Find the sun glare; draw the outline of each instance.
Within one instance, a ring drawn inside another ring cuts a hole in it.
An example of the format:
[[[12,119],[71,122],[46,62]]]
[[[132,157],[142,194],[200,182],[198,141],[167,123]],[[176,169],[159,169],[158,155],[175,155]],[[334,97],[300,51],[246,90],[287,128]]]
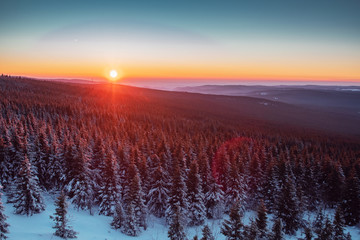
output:
[[[118,76],[118,74],[116,70],[111,70],[110,73],[110,77],[114,79]]]

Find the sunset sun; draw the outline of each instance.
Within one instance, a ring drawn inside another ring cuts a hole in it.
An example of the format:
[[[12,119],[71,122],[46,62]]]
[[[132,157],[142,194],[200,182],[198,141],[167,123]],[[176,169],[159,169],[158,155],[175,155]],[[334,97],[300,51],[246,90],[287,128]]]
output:
[[[113,80],[114,79],[118,76],[118,72],[115,70],[111,70],[110,72],[110,76]]]

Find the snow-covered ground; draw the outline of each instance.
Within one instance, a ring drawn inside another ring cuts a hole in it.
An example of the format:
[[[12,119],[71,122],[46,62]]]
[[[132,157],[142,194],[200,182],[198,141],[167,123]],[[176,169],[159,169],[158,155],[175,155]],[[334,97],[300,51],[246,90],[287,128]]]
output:
[[[89,211],[85,211],[74,209],[70,203],[69,208],[70,225],[78,232],[78,240],[125,240],[130,239],[135,240],[160,240],[167,239],[167,233],[168,229],[165,225],[164,220],[153,217],[149,217],[147,230],[142,232],[140,236],[136,237],[131,237],[123,234],[119,231],[115,230],[110,227],[110,223],[113,218],[95,214],[90,216]],[[53,235],[54,231],[52,227],[54,223],[50,217],[55,211],[54,201],[55,197],[51,195],[44,196],[46,205],[46,210],[39,214],[36,214],[30,217],[13,214],[14,209],[12,204],[6,204],[6,198],[4,195],[2,200],[5,208],[5,213],[8,217],[7,221],[10,225],[9,239],[18,240],[58,240],[62,239]],[[216,239],[221,240],[226,238],[219,232],[223,220],[207,221]],[[187,229],[188,238],[191,239],[196,235],[201,236],[202,227],[192,227]],[[350,232],[353,240],[360,240],[360,230],[356,227],[347,227],[346,232]],[[249,224],[249,219],[255,216],[255,212],[247,212],[243,220],[245,224]],[[296,236],[287,236],[287,239],[295,240],[299,237],[303,237],[301,231],[298,231]],[[305,215],[307,220],[309,216]],[[309,218],[313,218],[312,214]]]

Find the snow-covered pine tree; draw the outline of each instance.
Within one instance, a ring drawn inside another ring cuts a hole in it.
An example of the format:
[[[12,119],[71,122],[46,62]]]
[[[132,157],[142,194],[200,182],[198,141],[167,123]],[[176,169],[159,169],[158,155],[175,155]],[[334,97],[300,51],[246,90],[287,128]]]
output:
[[[100,188],[102,184],[102,173],[104,172],[106,159],[105,161],[105,147],[103,142],[101,138],[97,136],[94,146],[92,150],[92,154],[89,161],[89,169],[92,175],[92,177],[95,182],[97,187],[93,190],[97,193],[101,190],[98,188]],[[101,200],[100,194],[96,194],[96,198],[95,201],[100,204]]]
[[[246,240],[255,240],[259,239],[258,236],[259,236],[259,232],[257,228],[256,223],[252,218],[250,221],[250,225],[248,226],[244,226],[244,230],[243,235],[244,235],[243,239]]]
[[[66,200],[66,194],[62,191],[61,193],[55,202],[56,207],[54,216],[51,216],[55,223],[55,226],[52,227],[56,230],[54,234],[54,235],[63,238],[67,239],[68,238],[76,238],[76,234],[77,234],[68,224],[67,212],[68,204]]]
[[[50,146],[50,151],[49,156],[50,154],[50,163],[48,171],[49,171],[49,180],[51,188],[57,189],[61,189],[63,186],[63,179],[65,178],[64,173],[64,160],[63,155],[60,148],[57,136],[54,133],[52,137],[52,142]]]
[[[224,193],[222,189],[222,186],[216,182],[215,178],[211,175],[209,178],[209,191],[206,193],[205,198],[205,203],[207,215],[207,218],[212,219],[222,219],[225,208],[224,210]]]
[[[166,203],[168,200],[168,185],[167,181],[166,176],[160,162],[159,161],[159,165],[155,171],[152,177],[152,182],[147,199],[148,199],[148,205],[149,213],[153,214],[155,216],[160,218],[165,216],[166,207]]]
[[[257,229],[259,233],[259,239],[267,239],[268,234],[267,225],[267,215],[266,213],[267,211],[263,201],[262,199],[261,201],[257,211],[256,224]]]
[[[5,137],[0,137],[0,184],[5,186],[6,185],[9,183],[11,175],[10,176],[10,172],[9,165],[10,167],[9,157],[9,153],[8,155],[9,148],[7,142],[9,142],[5,140]]]
[[[336,211],[333,222],[334,233],[334,237],[333,240],[340,240],[345,239],[344,227],[345,223],[343,217],[343,213],[341,207],[342,206],[338,206],[336,210]]]
[[[30,216],[34,214],[39,213],[45,209],[45,207],[39,186],[38,180],[34,173],[29,160],[25,153],[24,159],[21,165],[20,170],[17,177],[15,181],[14,189],[13,200],[14,205],[16,214],[21,214]]]
[[[281,219],[277,218],[279,219],[276,219],[273,225],[272,232],[270,239],[273,240],[284,240],[284,236],[282,227],[282,223]]]
[[[126,214],[122,227],[120,228],[121,232],[129,236],[138,236],[140,233],[141,232],[139,224],[138,225],[136,214],[135,216],[134,206],[130,203],[131,204],[127,204]]]
[[[227,240],[240,240],[244,239],[243,230],[244,224],[243,226],[242,219],[242,211],[241,207],[240,202],[238,199],[233,205],[230,211],[229,218],[229,220],[224,220],[223,224],[221,228],[221,233],[225,236]]]
[[[24,155],[27,154],[26,145],[27,142],[25,137],[24,128],[21,124],[18,124],[15,131],[12,134],[8,153],[9,155],[9,165],[8,170],[10,170],[10,176],[12,180],[16,177],[20,170],[22,163],[24,159]]]
[[[147,210],[144,199],[144,195],[142,190],[140,177],[136,167],[134,163],[132,162],[129,167],[133,173],[128,175],[132,175],[132,179],[130,179],[130,185],[128,189],[127,197],[124,200],[126,206],[131,204],[134,212],[135,220],[134,224],[136,224],[139,228],[142,227],[145,231],[147,227],[146,219],[147,217]]]
[[[326,200],[328,205],[333,208],[335,206],[341,201],[342,191],[344,188],[345,179],[343,171],[340,163],[336,163],[336,165],[334,166],[329,167],[329,173],[326,174],[326,192],[325,190]]]
[[[105,166],[101,173],[102,177],[102,181],[100,183],[100,188],[98,193],[100,201],[99,204],[99,213],[108,216],[112,216],[115,212],[116,202],[119,196],[116,184],[115,165],[115,161],[112,150],[108,147],[106,150]]]
[[[8,238],[7,235],[8,232],[9,234],[8,226],[9,228],[9,224],[6,221],[7,217],[4,213],[4,207],[2,203],[2,194],[1,189],[2,191],[2,187],[0,184],[0,240],[3,240]]]
[[[323,227],[325,218],[324,215],[324,210],[320,208],[317,213],[314,221],[312,225],[313,229],[316,234],[320,234],[321,231]]]
[[[334,229],[332,224],[329,218],[327,217],[326,216],[325,223],[323,226],[323,227],[317,237],[316,240],[326,240],[333,239],[334,234]]]
[[[34,155],[35,160],[34,163],[37,170],[37,175],[39,180],[40,186],[44,187],[47,190],[51,189],[50,188],[50,173],[49,169],[51,164],[50,161],[50,147],[48,141],[48,140],[45,134],[44,129],[40,128],[39,132],[35,141],[35,157]]]
[[[360,182],[356,174],[355,169],[353,169],[348,177],[347,176],[343,197],[343,201],[341,205],[343,210],[345,223],[347,225],[353,226],[360,222],[360,217]]]
[[[198,173],[198,167],[197,163],[194,161],[190,164],[190,168],[188,173],[187,184],[187,188],[188,192],[187,196],[188,204],[188,214],[189,220],[188,225],[191,226],[198,226],[203,224],[205,220],[206,216],[204,201],[204,196],[202,190],[201,181],[200,177]]]
[[[171,183],[169,195],[166,212],[165,211],[166,219],[166,220],[169,225],[172,221],[172,218],[176,216],[175,215],[176,211],[180,211],[180,220],[182,225],[186,226],[187,224],[187,216],[188,204],[186,200],[186,186],[184,182],[183,176],[182,176],[180,167],[179,162],[175,159],[173,163],[173,167]]]
[[[264,202],[270,214],[276,212],[275,205],[276,200],[276,196],[278,196],[279,192],[279,182],[277,176],[278,168],[275,164],[271,163],[269,163],[268,169],[265,176],[265,180],[261,189],[262,191],[261,196],[264,200]]]
[[[215,237],[214,237],[212,232],[208,225],[205,225],[202,230],[202,238],[199,240],[215,240]]]
[[[94,195],[94,187],[95,183],[94,183],[89,170],[88,165],[88,161],[86,156],[83,151],[83,147],[78,145],[77,147],[73,146],[73,154],[71,154],[73,162],[72,165],[73,169],[70,172],[73,178],[71,179],[65,188],[67,193],[70,198],[72,203],[76,205],[78,209],[79,208],[83,210],[88,209],[91,211],[93,205]]]
[[[229,170],[229,172],[227,177],[225,197],[225,208],[227,212],[233,205],[234,205],[235,201],[240,201],[243,207],[244,204],[246,200],[245,192],[246,186],[245,182],[241,175],[239,173],[237,165],[235,161],[236,160],[231,160]]]
[[[123,227],[125,220],[125,213],[122,205],[120,201],[116,204],[115,213],[113,217],[113,221],[112,219],[111,226],[115,229],[121,229]]]
[[[275,212],[276,217],[281,219],[284,225],[284,229],[285,233],[290,234],[294,234],[299,227],[300,223],[300,216],[299,203],[296,194],[296,190],[294,181],[294,177],[291,169],[290,164],[287,164],[286,169],[286,175],[284,181],[285,181],[282,186],[281,192],[276,202],[276,214]]]
[[[182,211],[181,211],[179,206],[176,206],[174,210],[173,217],[172,215],[171,221],[169,225],[168,236],[170,240],[185,240],[187,239],[184,228],[183,221],[182,222],[183,217],[180,215],[182,215]]]

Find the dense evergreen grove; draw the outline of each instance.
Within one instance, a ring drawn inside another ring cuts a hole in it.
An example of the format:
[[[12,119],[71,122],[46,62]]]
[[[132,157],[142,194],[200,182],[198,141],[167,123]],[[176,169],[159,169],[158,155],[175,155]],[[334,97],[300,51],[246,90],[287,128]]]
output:
[[[221,232],[229,239],[282,239],[284,234],[292,234],[299,229],[304,229],[307,236],[315,235],[320,239],[343,239],[345,235],[343,231],[344,226],[354,226],[360,222],[360,144],[354,140],[326,135],[322,133],[278,130],[260,125],[246,125],[236,120],[227,120],[184,107],[171,108],[166,99],[159,98],[152,92],[107,84],[99,85],[77,85],[36,81],[2,76],[0,80],[0,182],[18,214],[32,215],[41,212],[45,208],[41,195],[45,191],[52,192],[63,191],[77,208],[89,210],[93,214],[101,214],[113,217],[112,227],[132,236],[136,236],[147,228],[147,214],[166,219],[169,226],[169,239],[186,239],[184,229],[188,226],[203,225],[206,218],[219,219],[226,213],[231,218],[225,222]],[[317,228],[304,221],[302,216],[305,211],[314,211],[320,207],[337,209],[334,220],[324,217]],[[60,221],[66,221],[66,197],[62,194],[57,202],[57,236],[69,230]],[[258,216],[250,226],[244,226],[241,220],[243,212],[248,209],[258,211]],[[5,236],[7,227],[0,203],[1,236]],[[206,227],[203,239],[213,239],[210,229]],[[267,223],[273,220],[266,217],[270,213],[277,219],[271,227]],[[70,230],[68,237],[75,237],[75,233]]]

